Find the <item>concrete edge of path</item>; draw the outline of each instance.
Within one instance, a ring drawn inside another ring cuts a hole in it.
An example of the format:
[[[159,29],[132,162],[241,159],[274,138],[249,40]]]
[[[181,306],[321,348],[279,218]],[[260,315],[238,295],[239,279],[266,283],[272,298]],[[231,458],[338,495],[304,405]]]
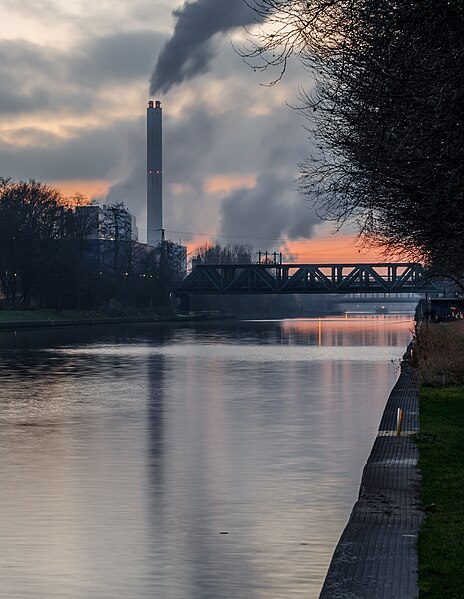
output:
[[[153,324],[174,324],[190,322],[207,322],[235,320],[235,318],[228,316],[221,317],[219,316],[210,317],[200,316],[184,316],[180,317],[155,318],[153,317],[119,317],[75,319],[37,320],[32,320],[5,322],[0,322],[0,331],[13,331],[27,329],[36,329],[66,327],[78,327],[106,325]]]
[[[388,399],[381,421],[378,434],[362,474],[359,496],[333,555],[319,599],[414,599],[419,596],[417,539],[424,516],[420,500],[420,474],[417,466],[419,454],[413,435],[419,431],[419,391],[414,379],[408,348],[401,364],[401,373]],[[396,435],[397,408],[403,409],[403,424],[401,437]]]

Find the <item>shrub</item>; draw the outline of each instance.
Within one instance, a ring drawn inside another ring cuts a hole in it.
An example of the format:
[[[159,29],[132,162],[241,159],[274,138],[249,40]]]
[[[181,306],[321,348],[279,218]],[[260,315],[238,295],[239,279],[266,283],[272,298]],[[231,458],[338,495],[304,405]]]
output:
[[[447,323],[432,324],[428,323],[420,323],[416,330],[416,345],[413,351],[413,364],[415,368],[419,385],[442,386],[464,383],[464,320]]]

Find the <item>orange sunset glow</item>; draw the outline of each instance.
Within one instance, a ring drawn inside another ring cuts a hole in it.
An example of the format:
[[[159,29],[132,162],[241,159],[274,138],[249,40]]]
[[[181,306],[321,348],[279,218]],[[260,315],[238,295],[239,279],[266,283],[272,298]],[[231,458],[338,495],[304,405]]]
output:
[[[285,253],[290,253],[297,256],[298,261],[306,263],[328,263],[347,262],[359,263],[384,261],[381,251],[373,248],[367,249],[361,247],[355,235],[349,235],[335,234],[335,235],[307,240],[290,241],[286,244]]]
[[[256,184],[256,177],[249,175],[217,175],[208,179],[204,185],[205,191],[209,193],[226,192],[226,193],[235,189],[252,189]]]
[[[270,254],[274,251],[281,251],[284,257],[291,257],[291,262],[312,263],[368,263],[385,261],[380,250],[361,248],[354,235],[339,235],[316,238],[306,240],[288,241],[284,244],[273,245],[269,241]],[[209,234],[195,235],[193,239],[187,243],[189,253],[194,253],[197,247],[207,244],[213,244],[217,241],[213,232]],[[247,243],[246,239],[229,240],[218,239],[219,243],[227,245],[228,240],[233,243]],[[254,247],[256,254],[253,259],[257,260],[257,254],[258,248]],[[263,242],[263,247],[268,242]]]
[[[103,180],[57,180],[48,182],[49,185],[56,188],[66,197],[71,197],[75,194],[78,193],[83,195],[90,200],[94,198],[101,197],[106,195],[111,184],[111,181],[102,179]]]

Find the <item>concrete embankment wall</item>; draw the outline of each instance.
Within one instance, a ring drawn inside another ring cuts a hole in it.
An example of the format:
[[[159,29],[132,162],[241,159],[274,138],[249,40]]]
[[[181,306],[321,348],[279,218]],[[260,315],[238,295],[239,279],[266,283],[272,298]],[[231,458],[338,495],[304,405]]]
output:
[[[83,319],[41,320],[30,320],[10,322],[0,322],[0,330],[40,329],[38,328],[73,327],[83,326],[106,325],[133,324],[152,324],[196,322],[203,321],[230,320],[234,317],[228,316],[223,317],[215,315],[210,317],[202,316],[187,316],[166,318],[124,317],[119,318],[115,317],[107,318]]]
[[[37,328],[47,328],[52,327],[75,326],[98,325],[126,324],[135,323],[159,322],[157,320],[149,320],[141,318],[98,318],[94,319],[80,319],[46,320],[30,320],[11,322],[4,322],[0,323],[0,330],[13,330]]]
[[[412,436],[419,431],[419,392],[414,379],[412,370],[406,355],[401,365],[401,373],[388,399],[381,421],[378,434],[363,472],[358,500],[354,506],[347,525],[336,548],[319,599],[413,599],[419,596],[417,538],[424,515],[420,503],[420,475],[417,465],[419,452]],[[397,408],[402,408],[404,417],[401,436],[396,436]]]

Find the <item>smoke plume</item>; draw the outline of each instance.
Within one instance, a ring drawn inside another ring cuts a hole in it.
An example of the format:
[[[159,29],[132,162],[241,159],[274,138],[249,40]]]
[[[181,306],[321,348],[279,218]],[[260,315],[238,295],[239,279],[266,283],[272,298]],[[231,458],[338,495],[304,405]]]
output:
[[[221,235],[229,239],[237,237],[249,240],[255,247],[259,247],[280,244],[285,237],[292,240],[312,237],[315,225],[319,224],[320,220],[308,204],[294,190],[288,176],[281,174],[276,175],[266,172],[258,174],[256,185],[253,189],[239,189],[232,192],[223,199],[221,209]]]
[[[218,34],[223,34],[231,30],[257,21],[257,14],[242,0],[198,0],[194,2],[185,2],[181,8],[174,10],[173,14],[177,19],[173,35],[166,43],[161,52],[151,78],[150,87],[150,95],[152,96],[159,92],[167,92],[173,85],[208,71],[210,62],[215,54],[214,37]]]

